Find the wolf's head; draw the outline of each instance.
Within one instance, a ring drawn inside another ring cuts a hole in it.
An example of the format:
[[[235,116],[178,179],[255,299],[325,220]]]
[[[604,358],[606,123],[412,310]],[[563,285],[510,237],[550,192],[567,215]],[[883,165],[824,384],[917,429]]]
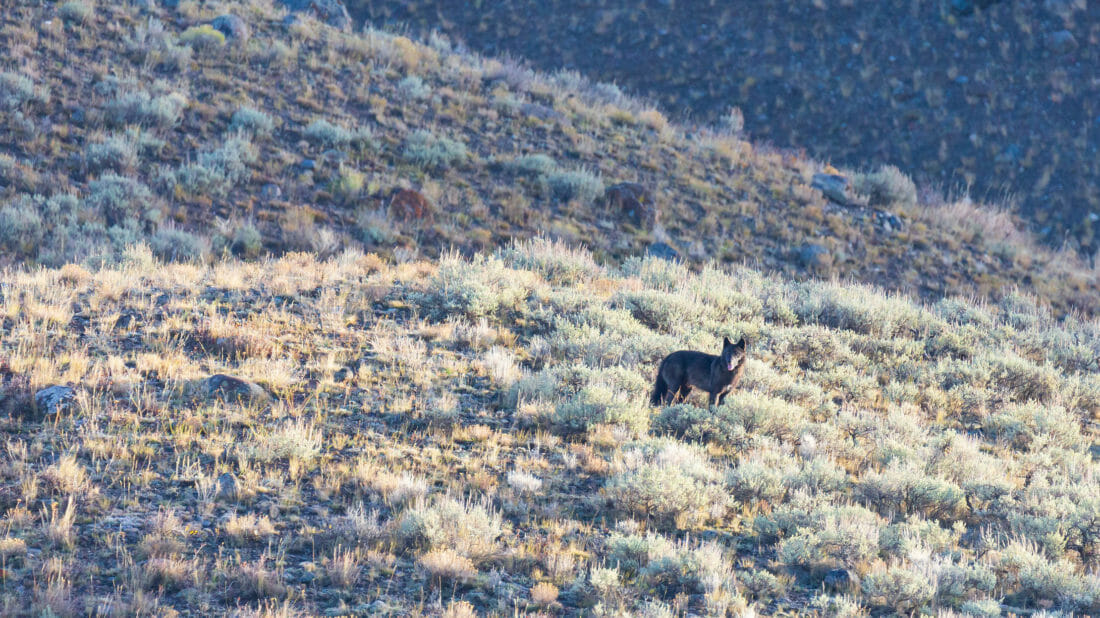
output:
[[[729,337],[723,337],[723,347],[721,357],[728,371],[733,371],[737,365],[747,354],[747,345],[743,336],[735,343],[730,342]]]

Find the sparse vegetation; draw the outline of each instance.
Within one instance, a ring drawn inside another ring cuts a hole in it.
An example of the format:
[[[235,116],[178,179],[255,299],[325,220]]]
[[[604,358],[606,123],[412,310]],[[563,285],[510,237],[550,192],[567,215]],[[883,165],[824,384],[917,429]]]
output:
[[[155,96],[144,90],[120,93],[115,99],[107,104],[106,109],[107,118],[116,125],[135,124],[166,128],[179,121],[184,107],[187,103],[187,99],[182,93],[172,92]]]
[[[363,127],[350,130],[342,126],[333,124],[323,119],[319,119],[310,123],[305,130],[305,137],[313,142],[332,148],[345,148],[352,145],[369,145],[371,141],[371,132],[369,128]]]
[[[575,199],[584,204],[590,204],[604,191],[604,185],[601,179],[587,170],[581,169],[570,171],[559,171],[548,174],[546,180],[556,198],[567,201]]]
[[[686,131],[649,103],[630,98],[612,84],[592,84],[576,72],[540,73],[514,62],[481,58],[434,36],[426,44],[369,28],[361,33],[337,33],[316,19],[302,19],[285,28],[258,7],[244,12],[229,5],[183,3],[179,11],[159,5],[84,2],[91,10],[78,21],[54,19],[65,4],[22,4],[4,17],[0,45],[17,52],[0,72],[0,106],[11,147],[0,158],[0,208],[40,196],[48,203],[58,195],[86,196],[91,181],[111,172],[153,188],[163,222],[210,245],[216,255],[234,242],[225,227],[247,218],[257,235],[240,255],[359,246],[390,256],[438,256],[448,248],[479,250],[546,232],[620,261],[659,241],[695,266],[709,260],[760,263],[775,273],[851,277],[937,298],[948,292],[995,299],[1019,285],[1050,299],[1055,310],[1093,313],[1100,304],[1098,271],[1077,257],[1039,247],[1011,215],[964,200],[944,199],[924,186],[916,194],[908,180],[887,165],[867,174],[850,174],[855,196],[874,203],[875,212],[831,207],[809,181],[824,166],[795,152],[778,152],[746,142],[732,125]],[[33,256],[44,264],[115,259],[127,242],[145,242],[165,256],[160,224],[110,228],[77,216],[59,226],[51,213],[38,211],[42,231],[7,261]],[[645,208],[598,209],[605,186],[639,181],[656,199]],[[387,199],[400,187],[425,188],[432,216],[395,215]],[[243,45],[225,45],[212,20],[227,13],[241,14],[252,32]],[[95,52],[121,71],[84,70],[94,40]],[[639,218],[659,211],[660,226],[638,225]],[[53,24],[36,33],[24,28],[27,23]],[[974,250],[968,259],[955,259],[963,248]]]
[[[70,0],[59,6],[58,13],[62,19],[68,22],[79,23],[81,24],[87,21],[94,11],[93,7],[86,2],[79,0]]]
[[[274,126],[271,116],[266,113],[251,107],[240,107],[234,113],[231,119],[229,127],[231,131],[242,131],[250,133],[257,137],[269,136],[272,133]]]
[[[824,614],[1041,611],[1097,613],[1098,442],[1100,329],[1089,315],[1099,306],[1095,269],[1034,245],[1009,216],[967,202],[936,201],[891,168],[851,177],[861,207],[830,204],[808,182],[825,165],[744,142],[731,127],[687,131],[614,87],[468,54],[436,37],[427,45],[381,31],[339,32],[310,17],[292,17],[285,28],[260,5],[100,3],[81,18],[54,19],[65,4],[20,3],[0,17],[0,44],[11,54],[0,82],[0,214],[0,416],[7,437],[0,447],[0,609],[38,614],[422,614],[741,615],[818,610]],[[699,396],[659,409],[648,404],[656,362],[673,349],[712,350],[724,335],[753,342],[742,386],[713,410]],[[661,226],[640,231],[600,204],[606,185],[639,181],[661,202]],[[247,44],[226,48],[206,23],[231,7],[255,30]],[[35,401],[44,386],[73,385],[73,399],[57,408]],[[808,278],[802,247],[810,240],[834,259]],[[648,247],[680,260],[637,257]]]
[[[42,598],[83,601],[108,584],[120,603],[152,603],[183,612],[205,597],[218,611],[284,601],[293,611],[318,612],[332,595],[353,594],[411,612],[425,595],[454,590],[434,611],[510,612],[517,597],[533,608],[599,612],[801,610],[806,602],[831,615],[949,610],[990,615],[1016,608],[1096,613],[1096,458],[1099,380],[1077,357],[1100,348],[1100,329],[1057,320],[1023,294],[999,305],[951,299],[929,306],[867,287],[784,279],[741,267],[693,272],[650,257],[619,267],[598,264],[585,252],[545,241],[518,243],[487,256],[395,264],[350,250],[323,261],[305,253],[254,262],[203,262],[165,249],[189,244],[166,225],[153,249],[128,248],[113,267],[7,270],[0,278],[7,304],[0,404],[19,394],[10,375],[27,373],[36,385],[73,382],[79,404],[52,417],[7,417],[9,440],[0,455],[11,485],[0,552],[9,581],[31,586],[54,559],[76,567]],[[708,348],[736,306],[753,307],[729,327],[752,334],[753,351],[742,387],[715,410],[703,410],[701,396],[660,410],[647,405],[655,364],[670,348]],[[255,381],[265,397],[237,399],[212,395],[202,381],[215,372]],[[136,571],[122,583],[91,567],[106,550]],[[185,261],[160,265],[153,255]],[[634,352],[611,351],[634,341]]]
[[[17,108],[33,101],[45,102],[49,99],[48,91],[36,85],[28,76],[12,72],[5,71],[0,74],[0,103],[4,108],[11,109]]]
[[[406,160],[422,167],[432,169],[445,170],[462,162],[467,158],[468,152],[465,145],[452,139],[442,136],[438,136],[427,130],[417,130],[408,137],[405,143],[403,155]]]
[[[895,166],[887,165],[874,172],[857,174],[853,178],[853,188],[857,193],[868,196],[870,204],[875,206],[899,208],[910,210],[916,207],[918,199],[917,188],[912,180]]]

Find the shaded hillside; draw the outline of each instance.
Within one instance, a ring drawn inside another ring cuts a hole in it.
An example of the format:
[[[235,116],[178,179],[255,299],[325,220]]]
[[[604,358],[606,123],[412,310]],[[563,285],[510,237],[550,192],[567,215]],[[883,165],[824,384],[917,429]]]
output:
[[[856,167],[884,161],[898,166],[918,180],[957,191],[967,187],[974,198],[1018,205],[1055,246],[1069,233],[1090,255],[1097,250],[1096,218],[1100,213],[1100,110],[1095,67],[1100,66],[1100,5],[1079,0],[978,2],[987,7],[968,14],[949,9],[975,3],[862,0],[799,2],[772,0],[645,2],[578,2],[565,0],[465,3],[430,0],[350,0],[352,13],[375,24],[411,26],[414,31],[437,29],[467,43],[472,49],[526,58],[543,69],[568,67],[655,98],[664,108],[701,120],[715,121],[735,105],[743,111],[745,129],[754,139],[805,150],[814,157]]]
[[[954,612],[985,616],[1049,611],[1099,613],[1100,453],[1100,329],[1095,322],[1059,322],[1024,294],[986,305],[953,298],[926,306],[867,287],[787,280],[746,268],[691,270],[653,257],[602,268],[586,253],[539,241],[477,256],[391,265],[354,251],[323,261],[305,253],[252,263],[158,265],[147,250],[130,250],[121,266],[90,271],[77,267],[0,273],[4,327],[0,332],[0,558],[0,606],[7,615],[390,615],[505,616],[541,611],[570,616],[748,616],[777,613],[846,616]],[[659,409],[648,405],[648,388],[660,357],[676,348],[714,349],[725,335],[752,341],[743,385],[718,409],[702,410],[703,398]]]
[[[508,240],[543,235],[589,246],[600,259],[618,260],[654,248],[697,264],[745,262],[788,275],[850,278],[935,298],[947,293],[996,296],[1019,285],[1049,299],[1059,310],[1100,308],[1095,273],[1070,256],[1039,249],[1007,216],[917,190],[905,175],[868,160],[866,174],[848,174],[858,192],[835,203],[811,186],[814,174],[838,171],[799,154],[754,145],[725,130],[686,130],[644,103],[570,73],[550,76],[455,50],[437,36],[426,44],[374,30],[360,34],[336,31],[305,13],[292,14],[266,0],[242,3],[182,2],[175,8],[122,3],[14,3],[0,17],[0,46],[9,51],[0,62],[0,246],[5,263],[112,263],[132,243],[146,241],[160,258],[197,262],[228,253],[246,258],[298,249],[329,254],[349,245],[405,259],[495,247]],[[642,183],[645,204],[603,199],[605,188],[626,181]]]

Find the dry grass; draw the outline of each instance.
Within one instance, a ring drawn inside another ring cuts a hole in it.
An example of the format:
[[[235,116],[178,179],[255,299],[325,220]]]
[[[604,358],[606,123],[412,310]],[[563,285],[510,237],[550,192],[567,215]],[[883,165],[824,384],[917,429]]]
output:
[[[897,288],[932,299],[947,294],[998,297],[1018,285],[1050,299],[1058,310],[1093,313],[1100,304],[1096,270],[1072,253],[1043,248],[999,212],[959,200],[944,208],[913,202],[910,180],[886,167],[867,183],[876,210],[831,204],[809,182],[825,166],[796,152],[780,152],[742,140],[736,113],[721,127],[686,130],[650,104],[625,96],[615,86],[589,83],[574,73],[542,74],[510,62],[486,59],[433,39],[423,42],[368,28],[364,33],[339,33],[310,18],[284,29],[279,6],[258,0],[241,3],[184,3],[184,9],[101,2],[79,20],[61,20],[51,3],[21,3],[0,17],[0,48],[16,50],[4,68],[2,135],[10,135],[0,173],[0,247],[4,264],[26,261],[69,268],[63,278],[77,282],[84,267],[161,258],[204,265],[227,253],[248,259],[300,250],[330,255],[352,246],[401,260],[440,256],[450,248],[486,250],[512,239],[548,235],[591,247],[600,255],[623,261],[661,240],[690,262],[752,263],[787,276],[836,276]],[[237,337],[238,318],[212,312],[208,328],[193,334],[197,341],[222,353],[264,359],[283,355],[279,334],[248,328],[252,338]],[[658,226],[599,207],[605,185],[639,181],[658,197]],[[207,22],[226,11],[242,16],[253,33],[245,46],[222,44]],[[388,212],[397,188],[415,188],[435,206],[413,218]],[[818,244],[832,258],[807,271],[802,248]],[[265,291],[286,294],[277,277]],[[104,295],[112,295],[120,282],[104,281]],[[139,241],[149,245],[140,255],[126,248]],[[52,319],[67,322],[64,303]]]
[[[657,259],[633,260],[621,267],[599,265],[586,253],[548,242],[519,243],[492,256],[394,264],[349,251],[323,261],[301,253],[276,260],[195,266],[142,259],[109,269],[6,271],[0,277],[6,296],[35,311],[10,311],[0,340],[7,370],[32,375],[37,386],[70,379],[79,393],[76,408],[57,417],[8,419],[0,472],[5,482],[0,557],[9,585],[33,589],[36,607],[73,615],[93,597],[133,611],[317,613],[345,594],[413,613],[425,597],[446,597],[433,611],[504,615],[520,603],[533,612],[800,611],[807,601],[836,612],[967,611],[989,606],[1096,613],[1096,543],[1100,325],[1076,318],[1056,319],[1048,307],[1021,293],[995,303],[948,299],[929,306],[869,287],[783,280],[748,268],[691,270]],[[719,410],[703,410],[701,398],[661,410],[646,405],[653,370],[663,354],[678,348],[713,350],[723,334],[754,341],[743,385]],[[234,337],[278,337],[278,355],[229,354],[198,342],[214,316],[233,316]],[[248,376],[273,392],[266,402],[225,402],[208,395],[202,380],[215,373]],[[40,328],[62,306],[86,326]],[[862,586],[830,583],[834,568],[859,576]],[[10,588],[0,598],[10,608],[21,597]],[[120,328],[118,315],[141,315]]]

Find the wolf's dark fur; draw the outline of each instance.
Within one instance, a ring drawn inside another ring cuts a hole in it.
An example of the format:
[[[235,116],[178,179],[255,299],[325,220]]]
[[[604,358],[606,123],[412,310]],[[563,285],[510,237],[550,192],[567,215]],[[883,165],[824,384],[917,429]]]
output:
[[[693,386],[709,393],[709,406],[721,405],[728,392],[737,386],[745,367],[747,356],[747,345],[743,337],[736,344],[723,337],[723,350],[719,356],[696,351],[683,350],[671,353],[661,362],[651,398],[651,404],[655,406],[685,400]]]

